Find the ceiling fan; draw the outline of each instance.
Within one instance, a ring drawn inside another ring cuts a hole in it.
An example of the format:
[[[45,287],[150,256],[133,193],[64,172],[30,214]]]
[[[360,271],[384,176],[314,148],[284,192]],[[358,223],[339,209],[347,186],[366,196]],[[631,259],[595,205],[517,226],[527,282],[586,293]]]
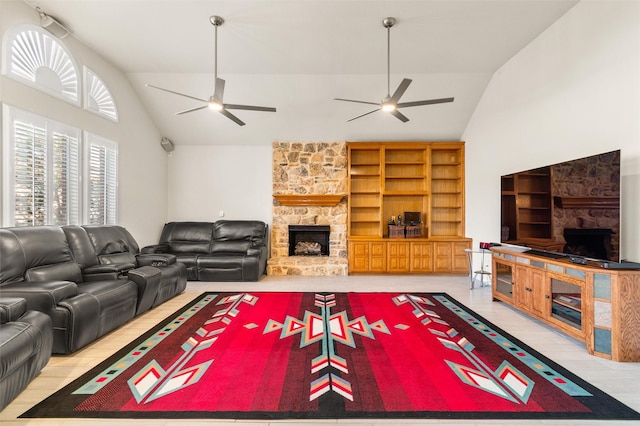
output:
[[[334,98],[334,100],[375,105],[379,107],[366,113],[353,118],[346,122],[349,122],[373,113],[380,110],[388,112],[403,122],[410,120],[397,109],[402,108],[411,107],[434,104],[453,102],[454,98],[446,98],[407,102],[400,103],[398,102],[412,81],[411,79],[404,78],[393,94],[394,95],[390,95],[390,30],[396,22],[395,18],[391,17],[383,18],[382,24],[387,30],[387,95],[380,103],[338,98]]]
[[[215,84],[214,93],[208,100],[195,97],[149,84],[146,84],[146,86],[206,103],[204,105],[177,112],[176,115],[184,114],[208,108],[219,112],[242,127],[246,124],[228,110],[246,110],[272,112],[276,112],[276,108],[225,103],[223,101],[225,80],[218,78],[217,71],[217,30],[224,22],[223,18],[214,15],[209,18],[211,23],[215,28],[215,51],[214,80]]]

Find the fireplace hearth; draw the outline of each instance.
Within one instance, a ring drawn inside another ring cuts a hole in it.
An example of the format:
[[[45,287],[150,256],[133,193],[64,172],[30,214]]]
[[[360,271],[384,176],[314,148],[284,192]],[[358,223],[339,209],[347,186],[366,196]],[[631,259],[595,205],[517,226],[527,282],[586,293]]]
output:
[[[329,256],[330,244],[329,245],[330,231],[330,226],[326,225],[289,225],[289,256]]]

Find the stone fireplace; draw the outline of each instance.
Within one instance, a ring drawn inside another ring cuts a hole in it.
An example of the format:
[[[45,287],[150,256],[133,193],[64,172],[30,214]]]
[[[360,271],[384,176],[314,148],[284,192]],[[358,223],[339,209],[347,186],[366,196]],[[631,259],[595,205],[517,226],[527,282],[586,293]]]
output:
[[[273,175],[273,202],[271,236],[271,256],[267,265],[267,275],[304,275],[313,276],[348,275],[347,242],[347,201],[345,195],[347,191],[347,151],[345,142],[321,142],[317,143],[283,142],[274,142],[272,167]],[[300,255],[290,254],[291,246],[289,235],[289,226],[300,229],[310,229],[319,226],[328,231],[327,255]]]

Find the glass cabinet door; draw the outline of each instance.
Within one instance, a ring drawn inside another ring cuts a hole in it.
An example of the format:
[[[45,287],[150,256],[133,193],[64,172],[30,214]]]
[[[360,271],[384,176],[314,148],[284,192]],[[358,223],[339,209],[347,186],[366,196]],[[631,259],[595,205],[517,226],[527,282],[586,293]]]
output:
[[[509,299],[513,299],[513,268],[511,265],[503,263],[498,261],[494,261],[493,269],[495,280],[495,293],[508,298]]]
[[[550,277],[551,299],[551,318],[559,321],[571,327],[581,331],[582,329],[582,286],[578,284],[566,281],[555,277]]]

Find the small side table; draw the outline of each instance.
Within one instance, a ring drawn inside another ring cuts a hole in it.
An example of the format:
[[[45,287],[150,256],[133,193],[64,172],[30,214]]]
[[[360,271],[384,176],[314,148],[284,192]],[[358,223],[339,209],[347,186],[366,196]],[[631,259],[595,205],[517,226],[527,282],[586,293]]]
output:
[[[484,287],[485,285],[484,278],[485,274],[488,278],[488,286],[490,286],[491,280],[491,272],[486,270],[485,269],[485,265],[484,258],[486,253],[490,254],[490,250],[482,249],[477,250],[469,249],[464,249],[467,254],[469,265],[470,289],[474,289],[475,280],[479,274],[481,280],[480,287]],[[481,254],[481,269],[473,271],[473,254]]]

